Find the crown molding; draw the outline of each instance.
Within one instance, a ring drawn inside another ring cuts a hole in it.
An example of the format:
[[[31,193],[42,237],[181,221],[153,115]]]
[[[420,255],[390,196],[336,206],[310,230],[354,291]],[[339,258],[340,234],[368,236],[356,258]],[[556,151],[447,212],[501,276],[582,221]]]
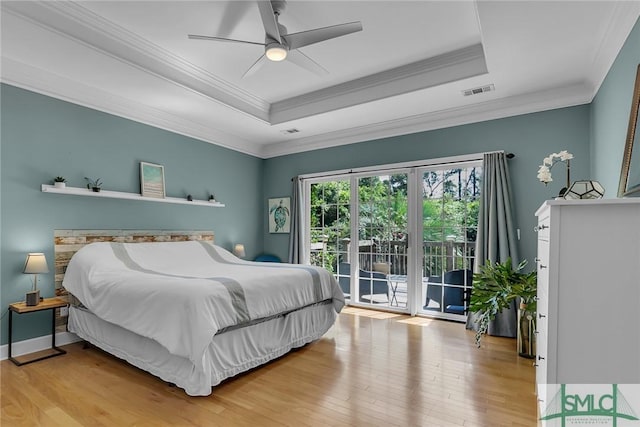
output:
[[[143,104],[138,101],[118,96],[100,89],[86,85],[51,72],[18,62],[9,58],[2,57],[2,74],[0,78],[1,82],[55,98],[169,131],[257,157],[261,157],[259,149],[255,144],[240,137],[160,110]]]
[[[367,141],[404,135],[497,119],[554,109],[586,104],[590,102],[590,85],[582,82],[565,87],[553,89],[542,92],[528,93],[435,112],[431,112],[377,123],[370,125],[351,128],[298,139],[291,141],[284,141],[266,145],[261,153],[261,157],[269,158]]]
[[[589,81],[592,87],[591,94],[591,101],[595,97],[599,89],[631,31],[640,18],[640,1],[624,1],[622,2],[616,2],[600,44],[595,51],[592,65],[589,69]]]
[[[173,115],[77,82],[55,74],[3,57],[1,81],[14,86],[135,121],[260,158],[269,158],[349,144],[456,126],[524,114],[584,104],[591,102],[590,84],[582,83],[558,89],[509,97],[441,111],[428,113],[357,127],[261,146],[241,138]]]
[[[467,47],[350,81],[271,104],[270,121],[272,125],[370,102],[463,79],[488,73],[482,44],[476,44]]]
[[[55,33],[116,60],[134,66],[138,69],[203,95],[218,103],[265,122],[269,119],[269,103],[225,81],[135,34],[105,19],[74,2],[30,1],[26,2],[2,2],[2,11],[26,20],[42,28]]]

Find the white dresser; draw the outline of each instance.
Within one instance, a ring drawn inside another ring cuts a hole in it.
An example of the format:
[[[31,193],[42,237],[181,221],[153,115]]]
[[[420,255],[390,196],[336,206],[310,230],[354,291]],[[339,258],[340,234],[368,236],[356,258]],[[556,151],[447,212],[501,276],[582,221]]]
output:
[[[604,199],[606,200],[547,201],[537,210],[538,254],[537,260],[538,282],[538,298],[536,382],[541,412],[553,397],[545,385],[566,384],[617,384],[640,383],[640,199]]]

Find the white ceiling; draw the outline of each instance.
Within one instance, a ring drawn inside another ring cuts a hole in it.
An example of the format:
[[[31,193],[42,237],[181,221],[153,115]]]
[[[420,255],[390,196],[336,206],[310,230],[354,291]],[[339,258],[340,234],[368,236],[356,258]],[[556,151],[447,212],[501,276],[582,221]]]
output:
[[[1,81],[264,158],[302,151],[590,102],[640,14],[640,1],[290,1],[279,20],[290,33],[352,21],[362,21],[363,31],[299,49],[330,72],[321,77],[286,61],[267,64],[254,75],[242,79],[242,75],[264,51],[260,46],[188,39],[186,34],[201,34],[262,42],[265,34],[255,2],[223,1],[94,1],[62,2],[2,1]],[[464,97],[464,90],[494,84],[495,91]]]

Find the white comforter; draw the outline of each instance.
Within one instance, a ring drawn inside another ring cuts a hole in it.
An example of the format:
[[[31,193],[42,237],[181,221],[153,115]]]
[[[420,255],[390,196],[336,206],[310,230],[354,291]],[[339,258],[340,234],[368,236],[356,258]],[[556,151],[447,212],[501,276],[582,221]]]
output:
[[[105,320],[158,342],[173,354],[190,359],[198,369],[203,366],[203,355],[213,336],[224,329],[270,317],[326,300],[332,300],[337,313],[344,307],[344,295],[333,277],[327,270],[311,266],[243,261],[221,248],[209,243],[190,241],[159,243],[95,243],[85,246],[72,257],[65,274],[63,286],[95,314]]]

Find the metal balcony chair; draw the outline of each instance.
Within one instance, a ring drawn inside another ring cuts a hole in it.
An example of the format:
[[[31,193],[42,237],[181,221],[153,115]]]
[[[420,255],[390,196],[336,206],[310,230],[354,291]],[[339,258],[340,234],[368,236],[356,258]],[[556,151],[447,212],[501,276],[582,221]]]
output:
[[[386,274],[380,272],[368,271],[359,269],[359,297],[361,302],[384,303],[389,303],[389,283]],[[350,293],[350,264],[342,262],[338,267],[340,276],[338,281],[343,292],[347,297]],[[373,297],[376,295],[384,295],[384,301],[380,301]]]
[[[446,313],[458,314],[465,315],[467,310],[473,275],[472,270],[459,269],[461,270],[452,270],[444,273],[444,277],[440,276],[431,276],[428,278],[426,299],[424,309],[427,310],[436,310],[435,307],[429,307],[431,301],[436,302],[439,306],[437,310]],[[466,284],[467,287],[461,287]]]

